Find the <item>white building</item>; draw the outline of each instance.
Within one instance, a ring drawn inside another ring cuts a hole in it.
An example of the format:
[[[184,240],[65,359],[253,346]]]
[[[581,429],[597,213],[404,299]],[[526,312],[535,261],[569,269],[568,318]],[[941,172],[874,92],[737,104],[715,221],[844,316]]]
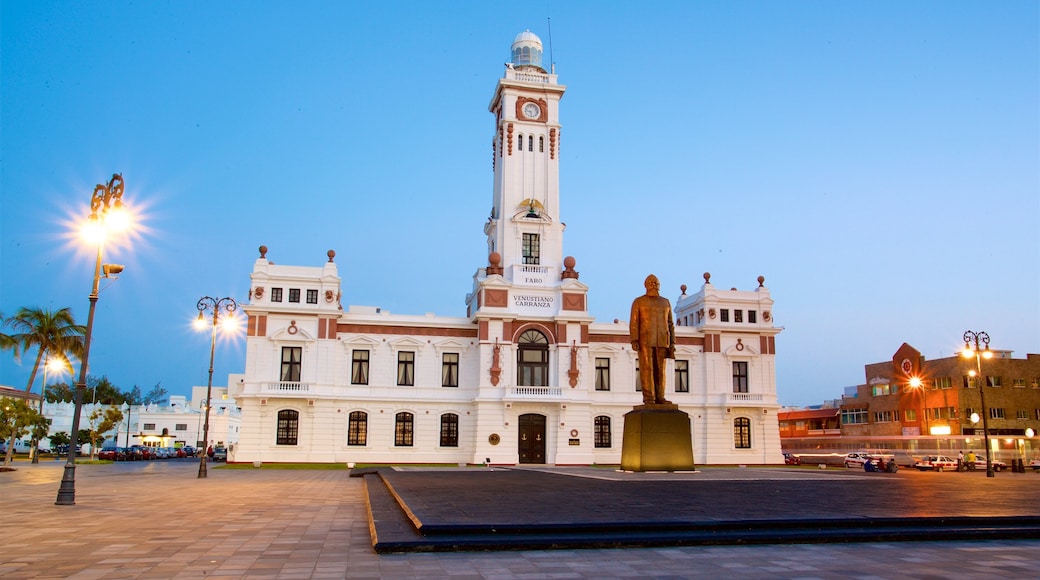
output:
[[[262,245],[250,277],[246,366],[242,380],[229,380],[230,394],[242,408],[242,429],[233,462],[383,462],[619,464],[624,414],[642,402],[637,385],[637,357],[630,347],[627,322],[597,323],[587,312],[588,286],[580,282],[574,259],[563,254],[564,229],[559,194],[560,101],[565,91],[554,72],[541,68],[541,40],[525,31],[514,40],[511,59],[489,103],[495,119],[492,214],[483,226],[490,258],[475,274],[465,317],[393,315],[376,307],[342,306],[340,278],[332,250],[321,267],[274,265]],[[773,301],[760,276],[758,286],[746,291],[716,289],[706,275],[699,292],[676,299],[677,358],[670,364],[669,398],[691,416],[694,457],[697,464],[782,464],[776,401]],[[641,294],[641,278],[621,281]]]

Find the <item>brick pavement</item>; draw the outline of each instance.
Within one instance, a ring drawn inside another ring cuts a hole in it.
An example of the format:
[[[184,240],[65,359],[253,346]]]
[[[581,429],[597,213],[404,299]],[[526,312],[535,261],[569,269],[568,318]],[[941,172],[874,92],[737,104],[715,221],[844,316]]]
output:
[[[1035,576],[1040,568],[1040,541],[1025,540],[636,548],[632,549],[534,550],[492,552],[378,554],[373,550],[365,507],[364,481],[343,471],[234,470],[211,467],[207,480],[196,479],[197,463],[155,462],[144,464],[81,465],[77,469],[77,506],[53,506],[62,471],[60,462],[33,465],[17,461],[18,471],[0,474],[0,578],[198,578],[216,576],[235,578],[558,578],[744,576],[753,578],[936,577],[982,578]],[[985,511],[986,500],[1010,507],[1009,492],[1035,494],[1040,474],[1002,474],[990,482],[973,474],[924,474],[900,472],[893,477],[936,484],[932,497],[941,502],[945,485],[971,487],[976,499],[966,505]],[[703,475],[737,488],[762,479],[762,470],[705,470]],[[1023,498],[1036,508],[1036,494]],[[853,481],[852,472],[834,475]]]

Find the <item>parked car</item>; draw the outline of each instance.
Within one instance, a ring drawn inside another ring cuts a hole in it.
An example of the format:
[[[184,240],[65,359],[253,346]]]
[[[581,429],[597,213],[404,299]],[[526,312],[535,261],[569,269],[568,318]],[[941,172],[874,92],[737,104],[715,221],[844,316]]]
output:
[[[227,449],[224,447],[215,447],[213,451],[212,460],[215,461],[227,461]]]
[[[975,471],[985,471],[987,468],[985,454],[981,454],[976,456],[975,462]],[[994,459],[992,459],[991,463],[994,471],[1001,471],[1006,470],[1008,466],[1005,462]]]
[[[98,454],[98,460],[106,460],[115,461],[117,460],[118,452],[116,447],[105,447],[100,450]]]
[[[1040,471],[1040,459],[1034,459],[1029,462],[1028,467],[1029,467],[1036,471]]]
[[[785,465],[801,465],[801,461],[800,458],[788,452],[784,452],[783,454],[785,462]]]
[[[922,471],[932,470],[940,472],[947,470],[955,470],[957,466],[956,459],[941,455],[931,455],[925,457],[913,466]]]
[[[184,452],[186,457],[197,457],[196,450],[193,446],[185,446],[181,448]]]
[[[862,468],[865,462],[873,459],[869,453],[864,451],[865,452],[855,452],[847,454],[844,460],[844,466],[847,468],[857,467]]]
[[[135,445],[131,447],[136,458],[143,460],[148,460],[155,459],[155,455],[154,451],[150,448],[146,446],[142,445]]]

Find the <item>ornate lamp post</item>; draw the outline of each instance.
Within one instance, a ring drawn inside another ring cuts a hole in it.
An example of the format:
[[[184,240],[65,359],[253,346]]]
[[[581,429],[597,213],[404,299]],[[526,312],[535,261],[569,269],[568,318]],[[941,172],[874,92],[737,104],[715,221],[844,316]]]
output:
[[[237,307],[236,301],[230,297],[216,298],[205,296],[198,301],[197,306],[199,313],[195,323],[196,328],[201,330],[206,328],[207,321],[203,313],[208,310],[212,310],[212,320],[209,325],[211,332],[211,343],[205,414],[205,419],[203,433],[203,449],[201,454],[198,478],[207,478],[207,454],[209,442],[208,433],[212,394],[212,383],[217,325],[221,322],[221,311],[223,311],[223,323],[230,326],[236,322],[235,314]]]
[[[988,412],[985,401],[985,386],[981,369],[981,359],[993,357],[989,348],[990,338],[986,332],[982,331],[978,332],[967,330],[962,337],[966,345],[961,355],[967,358],[975,357],[977,368],[969,373],[975,373],[976,381],[980,394],[982,410],[982,417],[985,449],[986,453],[987,477],[994,477],[995,473],[993,469],[988,430]]]
[[[75,505],[75,460],[78,444],[78,434],[88,370],[88,364],[95,310],[99,291],[99,281],[103,272],[106,279],[111,274],[118,274],[123,270],[123,266],[115,264],[102,264],[104,241],[104,235],[109,230],[123,229],[126,225],[126,217],[121,198],[124,191],[124,182],[121,174],[114,174],[108,184],[98,184],[93,192],[88,227],[96,237],[97,253],[91,293],[89,297],[89,307],[79,377],[75,384],[74,409],[67,460],[55,505]]]

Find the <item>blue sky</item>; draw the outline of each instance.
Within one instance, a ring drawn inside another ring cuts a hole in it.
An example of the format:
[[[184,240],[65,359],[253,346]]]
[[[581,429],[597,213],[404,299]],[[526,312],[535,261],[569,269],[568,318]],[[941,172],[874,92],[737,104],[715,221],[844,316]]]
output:
[[[562,103],[561,208],[568,227],[564,245],[589,289],[589,311],[601,322],[623,317],[651,271],[673,301],[683,283],[697,290],[708,270],[716,287],[752,289],[762,274],[776,302],[778,395],[783,404],[812,404],[839,397],[843,387],[863,382],[863,364],[886,360],[906,341],[930,358],[951,355],[965,329],[989,331],[995,348],[1040,353],[1040,16],[1036,2],[530,2],[3,2],[0,139],[0,309],[7,316],[22,306],[71,307],[85,324],[93,263],[92,251],[68,240],[69,221],[86,216],[93,186],[123,172],[127,202],[143,215],[140,237],[106,253],[106,261],[126,264],[126,272],[100,292],[89,369],[122,387],[162,385],[174,395],[206,382],[209,337],[190,328],[200,296],[245,298],[259,244],[276,263],[319,266],[335,248],[346,304],[376,305],[395,313],[463,316],[473,273],[487,261],[482,227],[491,207],[493,118],[486,109],[515,35],[528,28],[547,44],[567,92]],[[215,384],[244,368],[244,340],[217,347]],[[0,383],[24,388],[31,362],[0,354]]]

